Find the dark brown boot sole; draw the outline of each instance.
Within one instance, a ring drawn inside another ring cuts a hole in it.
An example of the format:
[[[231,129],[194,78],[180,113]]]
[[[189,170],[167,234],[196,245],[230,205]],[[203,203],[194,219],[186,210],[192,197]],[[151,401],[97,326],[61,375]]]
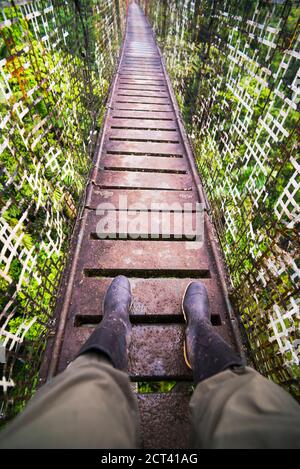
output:
[[[188,358],[187,350],[186,337],[185,335],[185,337],[183,350],[184,358],[185,362],[188,368],[192,369],[192,367]],[[187,290],[191,283],[193,283],[193,281],[191,281],[186,287],[184,294],[182,298],[182,305],[181,303],[182,314],[183,314],[186,325],[188,325],[187,316],[184,310],[184,306],[183,304],[186,293]]]

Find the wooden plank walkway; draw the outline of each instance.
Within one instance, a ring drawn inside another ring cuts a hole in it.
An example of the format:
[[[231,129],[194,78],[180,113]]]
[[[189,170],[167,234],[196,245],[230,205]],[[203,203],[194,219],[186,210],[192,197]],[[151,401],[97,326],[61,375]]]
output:
[[[134,300],[131,310],[133,329],[129,370],[135,392],[140,381],[177,381],[176,387],[169,393],[137,394],[140,408],[144,444],[145,448],[188,448],[190,430],[188,406],[191,392],[192,376],[183,359],[184,324],[181,309],[181,299],[187,284],[194,278],[202,279],[208,289],[213,316],[212,322],[227,341],[236,346],[233,323],[226,306],[222,268],[211,225],[205,210],[202,214],[204,222],[204,239],[201,245],[193,237],[197,202],[205,203],[203,192],[167,74],[151,29],[142,12],[135,3],[129,7],[127,30],[119,65],[112,88],[102,134],[98,147],[86,195],[86,202],[73,244],[72,258],[64,281],[58,310],[59,320],[56,337],[48,351],[47,374],[51,376],[64,369],[101,319],[101,306],[106,289],[115,275],[124,274],[130,278]],[[99,239],[99,204],[108,204],[107,219],[111,222],[117,219],[116,230],[109,230],[110,239]],[[176,218],[185,203],[190,203],[189,215],[192,225],[184,230]],[[133,213],[138,210],[140,223],[138,229],[134,223],[127,229],[119,215]],[[167,226],[164,220],[170,205],[174,206]]]

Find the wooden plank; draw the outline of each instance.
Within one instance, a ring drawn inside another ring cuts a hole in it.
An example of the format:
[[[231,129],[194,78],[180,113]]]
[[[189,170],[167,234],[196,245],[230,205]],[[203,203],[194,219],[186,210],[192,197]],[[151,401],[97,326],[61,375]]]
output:
[[[190,448],[190,435],[193,430],[191,426],[189,404],[191,396],[191,386],[186,385],[186,390],[182,392],[173,391],[169,393],[157,393],[137,394],[137,397],[141,421],[141,428],[143,444],[143,449],[151,449],[155,448],[166,449],[180,449]]]
[[[171,141],[174,143],[179,143],[180,136],[177,130],[171,131],[144,130],[132,129],[133,130],[128,129],[122,130],[124,129],[109,129],[106,134],[108,139],[112,140],[120,138],[125,139],[133,139],[145,141],[153,140],[158,141],[165,141],[169,142]]]
[[[145,74],[141,73],[131,72],[127,71],[129,72],[120,72],[119,74],[120,78],[125,79],[129,78],[130,79],[138,79],[149,80],[149,81],[157,79],[163,80],[165,78],[164,77],[163,73],[149,73]]]
[[[152,241],[146,240],[142,241],[130,240],[98,240],[90,239],[87,234],[85,244],[82,250],[83,255],[79,260],[79,266],[80,270],[84,270],[87,276],[98,276],[105,275],[105,271],[113,271],[115,276],[123,271],[125,275],[130,270],[136,272],[144,272],[143,276],[147,276],[147,272],[162,271],[161,275],[168,276],[168,274],[178,277],[189,277],[189,272],[199,273],[199,277],[205,277],[210,270],[207,250],[206,246],[198,247],[195,242],[192,250],[192,242],[184,241]]]
[[[177,130],[175,121],[154,120],[146,119],[148,120],[138,119],[114,118],[116,119],[110,119],[108,124],[109,128],[118,128],[135,129],[139,128],[146,129],[157,129],[161,130],[165,129],[165,130],[169,129],[170,131]]]
[[[160,57],[156,48],[157,47],[143,48],[144,49],[138,48],[136,49],[129,46],[126,50],[125,53],[124,57],[128,57],[141,58],[145,57],[145,56],[153,58],[160,58]]]
[[[143,61],[144,57],[145,58],[149,60],[155,60],[160,63],[160,58],[157,53],[157,51],[149,50],[144,50],[146,51],[141,51],[141,55],[139,52],[139,55],[135,56],[131,55],[133,53],[130,51],[126,51],[126,54],[124,55],[122,63],[125,61],[130,60],[136,60]]]
[[[159,63],[161,63],[160,58],[160,57],[155,50],[153,55],[152,53],[152,57],[145,57],[144,55],[136,56],[132,56],[130,52],[126,50],[124,55],[123,57],[123,61],[131,60],[137,60],[141,62],[142,62],[145,60],[154,60]]]
[[[167,143],[145,142],[122,142],[110,141],[106,143],[105,148],[107,152],[111,152],[118,153],[122,152],[131,153],[146,154],[169,155],[183,155],[184,151],[182,146],[179,144]]]
[[[144,72],[145,70],[148,71],[150,70],[152,72],[162,71],[162,67],[161,64],[157,63],[158,64],[150,63],[142,63],[144,62],[137,63],[133,63],[123,62],[122,65],[122,69],[121,67],[122,72],[129,70],[136,70]]]
[[[171,121],[175,122],[176,117],[174,112],[166,111],[168,112],[159,112],[159,113],[152,111],[135,111],[131,109],[112,109],[111,114],[112,119],[118,118],[127,119],[133,119],[153,120],[161,121],[164,120]]]
[[[162,90],[156,91],[153,90],[133,89],[123,87],[119,87],[117,90],[117,96],[138,97],[152,97],[156,99],[162,97],[168,98],[169,96],[167,92]]]
[[[164,80],[159,78],[145,79],[141,78],[129,77],[123,78],[125,77],[120,76],[118,80],[118,82],[127,81],[131,82],[133,81],[137,81],[145,83],[153,81],[158,82],[160,86],[164,86],[166,89],[166,86]]]
[[[111,189],[107,190],[98,188],[95,187],[92,193],[91,199],[88,206],[93,209],[97,208],[99,204],[108,203],[116,207],[119,207],[126,202],[126,207],[137,206],[137,204],[141,207],[143,206],[146,210],[155,209],[152,207],[157,207],[162,210],[167,209],[171,205],[174,210],[181,210],[184,208],[184,204],[194,205],[198,199],[195,191],[175,191],[177,192],[161,190],[144,190],[142,189],[133,191],[124,189]]]
[[[166,375],[170,378],[192,380],[192,375],[191,370],[186,366],[183,353],[184,325],[169,324],[171,325],[149,325],[145,326],[139,325],[133,326],[131,344],[129,350],[129,363],[128,372],[130,377],[135,380],[141,380],[141,378],[159,378],[163,379]],[[93,327],[73,327],[69,332],[68,341],[65,341],[63,345],[62,356],[59,367],[59,371],[65,368],[74,358],[82,345],[89,337],[93,331]]]
[[[191,212],[183,216],[180,212],[175,214],[166,212],[162,213],[154,212],[150,214],[146,212],[125,212],[107,211],[103,209],[102,214],[94,217],[89,228],[91,230],[89,234],[92,239],[99,240],[107,239],[114,240],[135,240],[139,241],[146,240],[152,241],[156,240],[171,241],[173,240],[177,242],[184,241],[194,243],[196,232],[196,215]]]
[[[154,158],[150,156],[138,155],[119,155],[109,154],[107,155],[103,155],[101,159],[101,167],[104,167],[105,169],[116,168],[123,168],[134,169],[160,171],[183,172],[187,172],[187,166],[183,158],[157,157]]]
[[[185,364],[183,351],[184,337],[184,333],[185,329],[183,325],[172,324],[170,325],[159,325],[133,326],[132,340],[129,351],[130,355],[129,366],[129,373],[132,379],[136,379],[143,377],[153,377],[163,379],[166,375],[171,379],[173,377],[179,379],[192,379],[192,372]]]
[[[161,62],[160,58],[158,54],[152,55],[151,57],[147,57],[143,55],[139,57],[134,57],[126,52],[125,52],[122,63],[125,61],[137,61],[141,63],[143,63],[146,61],[154,61],[157,63],[161,64]]]
[[[143,57],[158,58],[160,57],[158,53],[156,48],[152,48],[141,50],[137,49],[136,51],[135,49],[128,47],[130,48],[126,48],[126,53],[124,57],[145,58]]]
[[[167,97],[157,97],[149,96],[151,97],[143,96],[136,96],[128,95],[125,93],[123,94],[117,94],[113,102],[113,106],[116,102],[117,104],[122,103],[132,103],[149,104],[153,104],[161,106],[165,106],[166,105],[170,106],[171,104],[170,99]]]
[[[132,93],[139,95],[141,92],[145,92],[150,93],[156,96],[159,96],[164,95],[169,96],[169,95],[166,88],[158,86],[150,85],[145,86],[141,85],[123,84],[119,84],[118,88],[118,92],[122,92],[124,91]]]
[[[155,120],[159,121],[164,120],[173,121],[175,122],[176,117],[174,112],[166,111],[168,112],[159,112],[159,113],[152,111],[146,111],[128,110],[112,109],[111,114],[112,119],[117,118],[117,119],[122,118],[130,119],[151,120],[151,121]]]
[[[149,66],[160,67],[161,69],[161,63],[159,59],[148,59],[146,58],[138,60],[139,59],[126,58],[125,59],[122,63],[122,65],[127,66],[135,66],[142,67]]]
[[[142,81],[145,83],[156,81],[161,81],[159,82],[163,83],[163,75],[159,74],[151,74],[134,73],[130,73],[128,72],[124,74],[120,74],[120,80],[124,81],[131,80],[137,80]]]
[[[136,80],[119,80],[118,82],[118,86],[123,87],[121,88],[126,87],[126,89],[139,89],[146,90],[146,89],[155,91],[157,90],[166,91],[166,88],[163,83],[157,80],[150,81]]]
[[[150,212],[143,211],[138,211],[139,204],[137,204],[137,211],[133,210],[129,211],[107,210],[106,205],[103,205],[103,210],[99,209],[97,213],[93,212],[88,218],[85,228],[86,236],[96,240],[109,239],[150,240],[167,240],[185,241],[194,243],[198,227],[200,236],[201,222],[203,218],[201,213],[195,213],[191,212],[185,213],[160,212],[156,211]],[[200,240],[203,241],[203,235]]]
[[[178,322],[183,322],[182,309],[181,305],[183,296],[186,288],[190,282],[195,281],[195,278],[151,278],[147,279],[137,278],[129,278],[133,300],[130,310],[131,321],[134,322],[136,317],[144,316],[144,322],[150,316],[159,323],[161,321],[160,317],[171,316],[176,317]],[[70,309],[71,313],[79,324],[87,324],[92,322],[96,323],[100,320],[103,313],[102,306],[106,291],[113,279],[112,277],[95,278],[91,277],[85,277],[83,272],[78,272],[74,284]],[[201,278],[201,282],[206,286],[210,303],[210,310],[213,317],[213,321],[216,322],[216,317],[220,318],[221,325],[216,326],[219,333],[229,341],[228,334],[223,334],[226,330],[225,326],[225,322],[227,318],[226,306],[220,288],[216,288],[215,279],[211,279]]]
[[[154,66],[145,67],[131,66],[133,67],[126,66],[128,67],[122,67],[122,75],[127,74],[142,75],[146,74],[147,76],[158,75],[162,75],[162,68],[160,67],[152,67]]]
[[[134,189],[142,188],[157,189],[180,190],[191,190],[192,182],[190,175],[156,173],[155,176],[153,173],[124,171],[112,171],[107,170],[103,171],[99,171],[95,182],[102,187],[109,188],[117,187],[122,188],[136,188]]]
[[[140,86],[153,85],[151,86],[161,87],[165,88],[165,81],[160,79],[147,79],[139,78],[125,77],[127,78],[121,77],[118,81],[119,84],[136,84]]]
[[[116,109],[123,110],[136,110],[158,112],[172,112],[174,108],[170,105],[166,104],[149,104],[135,103],[131,103],[121,102],[121,103],[114,101],[112,105],[113,109],[118,110]]]

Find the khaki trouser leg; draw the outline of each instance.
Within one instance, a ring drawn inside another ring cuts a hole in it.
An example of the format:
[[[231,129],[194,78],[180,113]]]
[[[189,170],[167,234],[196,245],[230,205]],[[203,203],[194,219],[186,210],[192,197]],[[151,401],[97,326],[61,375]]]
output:
[[[228,370],[220,373],[198,384],[190,403],[193,427],[193,434],[192,439],[193,447],[200,448],[300,448],[300,406],[290,395],[277,385],[268,380],[252,369],[247,367],[238,373]]]
[[[116,369],[105,359],[94,353],[90,353],[79,357],[64,371],[38,391],[22,413],[0,433],[0,448],[135,448],[138,444],[138,430],[139,424],[137,402],[131,390],[129,378],[126,374]]]

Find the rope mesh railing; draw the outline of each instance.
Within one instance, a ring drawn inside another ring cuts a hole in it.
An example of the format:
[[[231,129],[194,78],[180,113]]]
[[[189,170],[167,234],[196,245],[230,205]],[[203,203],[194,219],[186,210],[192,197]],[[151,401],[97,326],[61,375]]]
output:
[[[0,2],[0,211],[0,414],[4,418],[17,412],[36,387],[41,359],[47,339],[54,329],[53,312],[62,271],[67,257],[70,234],[80,207],[80,200],[90,167],[96,139],[104,112],[107,95],[124,29],[126,4],[123,0],[16,0]]]
[[[299,5],[294,1],[246,1],[152,0],[141,1],[158,36],[178,99],[195,151],[198,164],[231,277],[232,299],[240,313],[252,351],[252,359],[257,369],[299,396],[299,299],[296,294],[299,281],[299,165],[296,148],[299,131]],[[36,387],[41,360],[47,339],[54,331],[53,313],[61,276],[68,254],[69,238],[81,205],[81,200],[105,106],[105,102],[123,32],[126,0],[18,0],[0,2],[0,291],[0,417],[5,418],[17,412]]]
[[[299,185],[300,167],[297,158],[297,143],[299,135],[299,95],[300,91],[299,46],[299,1],[245,1],[153,0],[141,2],[157,35],[195,152],[198,166],[209,200],[211,211],[224,252],[232,283],[232,299],[240,314],[250,346],[252,359],[256,368],[265,375],[284,386],[299,398],[300,317],[299,310]]]

